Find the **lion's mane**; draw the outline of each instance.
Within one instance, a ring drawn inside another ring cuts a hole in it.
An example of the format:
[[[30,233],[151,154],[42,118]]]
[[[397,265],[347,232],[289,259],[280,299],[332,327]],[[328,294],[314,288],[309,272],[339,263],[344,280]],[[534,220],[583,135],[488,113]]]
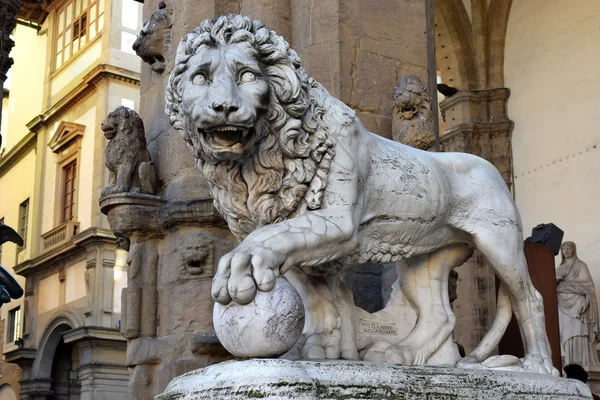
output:
[[[334,154],[334,142],[330,135],[354,119],[353,111],[331,96],[321,85],[306,74],[297,55],[283,38],[267,28],[260,22],[241,15],[232,14],[214,19],[205,20],[200,26],[181,40],[166,91],[166,111],[173,127],[180,130],[197,160],[198,167],[209,181],[217,210],[225,217],[232,232],[241,239],[258,227],[294,217],[310,209],[320,208],[331,160]],[[267,114],[255,127],[256,142],[254,150],[245,161],[217,161],[204,150],[193,122],[181,112],[182,90],[189,59],[203,46],[217,47],[235,43],[247,45],[247,49],[260,63],[268,78],[270,101]]]
[[[135,111],[123,106],[120,106],[109,114],[105,123],[111,123],[111,118],[116,118],[118,126],[114,126],[116,132],[114,138],[110,139],[107,145],[105,153],[105,163],[107,168],[112,172],[116,172],[120,166],[127,158],[125,154],[131,154],[135,164],[143,162],[150,161],[149,154],[146,147],[146,142],[143,121]]]

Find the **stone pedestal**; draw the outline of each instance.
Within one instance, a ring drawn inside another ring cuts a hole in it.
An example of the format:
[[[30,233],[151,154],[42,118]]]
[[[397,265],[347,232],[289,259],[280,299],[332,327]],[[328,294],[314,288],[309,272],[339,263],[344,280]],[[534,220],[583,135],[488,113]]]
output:
[[[292,361],[268,359],[243,361],[230,361],[197,370],[174,379],[163,394],[157,396],[155,400],[244,399],[268,398],[273,399],[388,399],[418,400],[477,399],[561,400],[592,399],[591,394],[586,385],[578,381],[538,374],[508,371],[405,366],[363,362],[341,361]]]
[[[127,340],[127,366],[131,368],[128,400],[147,400],[163,390],[171,379],[186,372],[226,359],[230,357],[217,340],[212,325],[212,301],[210,297],[210,285],[217,260],[233,246],[231,235],[214,209],[210,198],[182,201],[168,201],[161,197],[135,193],[124,193],[101,197],[100,205],[120,243],[128,249],[128,284],[122,293],[122,316],[121,333]]]

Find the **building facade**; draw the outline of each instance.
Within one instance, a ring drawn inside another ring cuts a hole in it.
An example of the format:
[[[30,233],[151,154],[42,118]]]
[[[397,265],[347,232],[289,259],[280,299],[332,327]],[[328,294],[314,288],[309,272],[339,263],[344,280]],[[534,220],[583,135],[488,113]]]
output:
[[[126,284],[126,253],[116,249],[116,240],[98,206],[99,193],[109,179],[104,164],[105,139],[99,125],[109,111],[121,105],[135,109],[139,108],[139,82],[140,62],[131,47],[142,22],[141,5],[133,0],[66,0],[24,5],[19,16],[20,20],[13,34],[15,45],[11,56],[14,60],[9,79],[9,94],[4,113],[4,146],[0,160],[0,190],[6,194],[0,201],[0,218],[19,231],[25,242],[22,248],[8,243],[2,246],[2,264],[15,274],[25,289],[25,297],[3,306],[1,318],[4,324],[4,369],[19,367],[22,375],[16,379],[1,373],[0,398],[10,389],[20,399],[123,399],[127,390],[129,375],[125,360],[126,343],[120,332],[121,306],[121,290]]]

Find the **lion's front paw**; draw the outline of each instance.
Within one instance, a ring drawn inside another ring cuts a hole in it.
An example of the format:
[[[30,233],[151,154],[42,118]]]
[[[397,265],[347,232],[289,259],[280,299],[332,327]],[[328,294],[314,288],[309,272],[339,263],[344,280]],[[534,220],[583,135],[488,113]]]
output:
[[[222,304],[226,304],[233,300],[240,304],[248,304],[254,299],[257,289],[267,292],[273,289],[276,279],[279,275],[279,268],[286,258],[260,245],[251,245],[242,243],[240,246],[220,259],[217,271],[213,279],[212,294],[214,300]]]
[[[560,376],[559,372],[553,365],[551,359],[542,356],[538,354],[527,354],[522,361],[523,363],[523,368],[527,371],[534,372],[556,376]]]

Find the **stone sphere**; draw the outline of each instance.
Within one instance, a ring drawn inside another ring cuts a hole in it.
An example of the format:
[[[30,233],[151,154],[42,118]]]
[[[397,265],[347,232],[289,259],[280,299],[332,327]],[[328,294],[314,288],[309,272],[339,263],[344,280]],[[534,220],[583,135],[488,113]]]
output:
[[[273,358],[283,355],[293,347],[299,338],[303,330],[305,318],[304,308],[302,300],[295,288],[285,278],[279,277],[272,291],[268,292],[257,291],[255,299],[247,305],[241,305],[233,301],[226,305],[215,303],[213,311],[213,323],[218,338],[227,351],[237,357],[250,357]]]

